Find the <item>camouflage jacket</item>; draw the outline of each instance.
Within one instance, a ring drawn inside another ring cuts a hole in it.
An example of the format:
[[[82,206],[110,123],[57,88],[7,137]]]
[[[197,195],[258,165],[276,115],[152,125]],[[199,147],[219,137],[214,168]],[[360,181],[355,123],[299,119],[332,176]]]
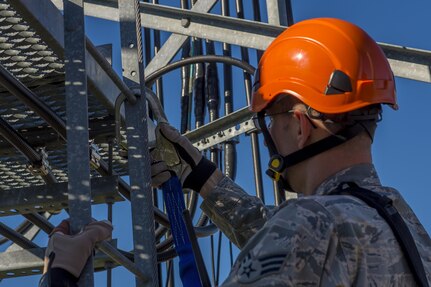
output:
[[[415,240],[430,282],[431,282],[431,239],[399,192],[391,188],[382,186],[373,166],[369,164],[360,164],[342,171],[329,178],[318,187],[315,195],[291,199],[277,207],[267,207],[257,198],[249,195],[228,178],[224,178],[214,189],[209,197],[205,199],[201,207],[224,233],[241,249],[240,253],[230,273],[223,286],[415,286],[415,282],[398,243],[386,222],[378,215],[377,211],[355,197],[343,195],[327,195],[343,182],[353,182],[364,188],[386,195],[392,199],[396,208],[405,220]]]

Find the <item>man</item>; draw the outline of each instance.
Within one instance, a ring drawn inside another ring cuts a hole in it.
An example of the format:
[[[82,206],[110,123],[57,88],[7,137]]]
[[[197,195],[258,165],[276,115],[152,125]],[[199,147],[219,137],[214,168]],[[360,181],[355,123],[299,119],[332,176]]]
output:
[[[371,146],[377,123],[381,118],[381,104],[387,104],[396,109],[395,82],[388,62],[378,45],[360,28],[343,20],[323,18],[303,21],[292,26],[275,39],[265,52],[256,71],[251,110],[257,113],[257,119],[271,156],[268,173],[285,188],[298,193],[298,199],[292,199],[275,208],[264,206],[260,200],[249,195],[217,169],[194,148],[188,140],[167,124],[159,124],[158,133],[172,143],[181,161],[176,167],[155,158],[152,164],[152,185],[157,186],[166,181],[175,171],[185,188],[192,188],[204,198],[202,209],[241,251],[223,286],[404,286],[427,285],[431,280],[431,239],[399,192],[391,188],[382,186],[372,163]],[[406,227],[400,236],[396,235],[396,228]],[[397,224],[387,223],[399,214]],[[407,238],[407,247],[403,247],[402,238]]]

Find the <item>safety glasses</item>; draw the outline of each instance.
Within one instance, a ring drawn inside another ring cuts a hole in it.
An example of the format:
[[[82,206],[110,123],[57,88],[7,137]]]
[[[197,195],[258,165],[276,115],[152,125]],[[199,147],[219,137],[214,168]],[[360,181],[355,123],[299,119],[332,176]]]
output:
[[[279,112],[277,112],[269,114],[265,112],[261,112],[252,117],[254,124],[257,129],[262,132],[264,128],[269,130],[271,126],[273,121],[273,117],[277,115],[294,112],[294,110],[292,108],[291,110]],[[264,119],[259,119],[262,118]]]
[[[290,109],[290,110],[272,113],[267,113],[264,111],[259,112],[254,116],[252,118],[255,126],[258,131],[262,132],[263,135],[271,157],[275,155],[278,154],[275,144],[269,132],[269,128],[270,129],[273,122],[273,117],[280,114],[293,113],[296,109]],[[307,110],[306,112],[303,112],[314,129],[318,128],[317,127],[310,117]]]
[[[269,114],[265,112],[258,113],[254,116],[252,118],[255,126],[259,131],[263,132],[264,129],[270,130],[273,121],[273,117],[277,115],[288,113],[292,113],[296,110],[295,109],[291,109],[291,110],[272,113]],[[317,128],[316,124],[311,120],[314,119],[319,119],[316,113],[316,115],[310,114],[310,111],[311,111],[315,111],[311,109],[304,112],[313,128]],[[261,116],[263,119],[262,121],[260,118]]]
[[[252,118],[255,126],[263,135],[267,146],[269,151],[270,156],[277,154],[277,151],[275,145],[269,132],[269,128],[272,122],[272,120],[271,116],[275,116],[274,115],[268,115],[264,112],[266,111],[262,111],[260,112],[259,112]]]

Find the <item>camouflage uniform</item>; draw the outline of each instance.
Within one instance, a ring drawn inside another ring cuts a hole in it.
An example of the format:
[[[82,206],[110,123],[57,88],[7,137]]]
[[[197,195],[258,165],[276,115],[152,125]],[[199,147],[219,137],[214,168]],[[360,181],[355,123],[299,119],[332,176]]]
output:
[[[374,209],[353,196],[327,195],[343,182],[353,182],[364,188],[386,195],[394,201],[394,205],[407,223],[421,255],[427,274],[428,279],[431,283],[431,240],[413,212],[397,190],[381,185],[373,165],[369,164],[360,164],[344,170],[329,178],[318,187],[315,195],[290,200],[277,207],[267,207],[257,198],[249,195],[228,178],[224,178],[204,201],[201,207],[241,251],[230,273],[223,286],[415,286],[415,282],[397,242],[390,228]]]

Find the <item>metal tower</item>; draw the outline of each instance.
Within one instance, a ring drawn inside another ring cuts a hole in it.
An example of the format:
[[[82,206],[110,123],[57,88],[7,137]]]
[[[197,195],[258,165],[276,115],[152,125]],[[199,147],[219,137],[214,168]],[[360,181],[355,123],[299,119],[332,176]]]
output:
[[[169,231],[169,222],[157,191],[151,190],[148,148],[151,144],[154,125],[149,116],[147,98],[156,95],[166,108],[180,107],[180,130],[230,177],[235,178],[239,165],[237,161],[237,145],[241,134],[251,148],[256,196],[264,198],[259,137],[247,108],[250,100],[253,68],[263,51],[276,36],[294,22],[290,0],[238,0],[234,3],[224,0],[194,0],[168,1],[169,5],[160,5],[157,0],[149,2],[134,0],[68,0],[55,0],[0,0],[0,217],[22,218],[22,224],[12,227],[0,221],[0,246],[12,243],[0,256],[0,278],[12,281],[14,277],[40,274],[43,266],[44,247],[33,241],[39,233],[49,234],[53,228],[52,219],[65,209],[71,218],[72,229],[75,233],[92,219],[92,205],[106,204],[109,220],[113,218],[112,205],[120,201],[129,201],[132,221],[133,250],[118,250],[115,240],[99,244],[94,259],[88,261],[79,286],[93,286],[93,270],[108,272],[107,286],[111,286],[111,268],[122,265],[136,276],[136,286],[172,285],[172,262],[161,277],[161,263],[168,262],[176,256]],[[396,76],[431,83],[431,52],[381,43]],[[95,47],[85,34],[84,15],[120,23],[122,75],[118,75],[111,66],[112,46]],[[221,237],[212,237],[218,231],[205,215],[197,212],[198,197],[193,191],[185,194],[188,207],[195,218],[195,231],[198,237],[211,237],[212,247]],[[176,95],[166,94],[166,75],[177,68],[181,71]],[[213,254],[211,271],[213,282],[218,283],[220,247]],[[234,94],[239,88],[244,96],[242,107],[235,109],[233,102]],[[282,193],[274,186],[274,205],[292,195]],[[244,4],[253,16],[245,15]],[[241,73],[239,84],[234,71]]]

